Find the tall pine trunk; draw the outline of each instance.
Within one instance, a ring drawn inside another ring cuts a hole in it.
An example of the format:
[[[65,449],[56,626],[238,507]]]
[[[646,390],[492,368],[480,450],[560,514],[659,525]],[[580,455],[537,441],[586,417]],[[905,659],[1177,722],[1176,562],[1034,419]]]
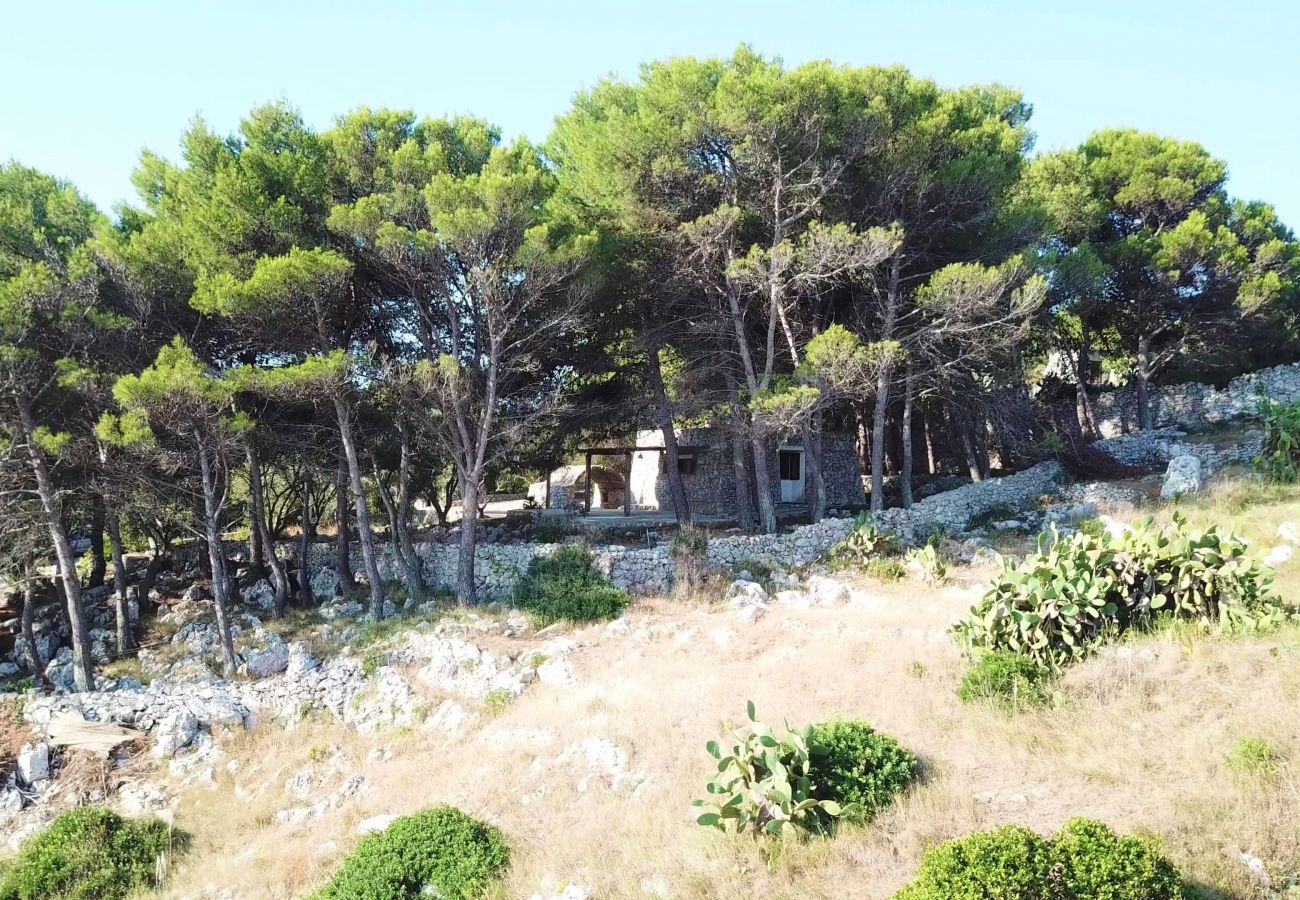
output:
[[[336,570],[344,590],[349,590],[355,587],[355,578],[351,564],[349,532],[349,521],[350,517],[348,504],[349,484],[349,464],[345,452],[338,456],[336,464],[335,482],[336,504]]]
[[[34,627],[34,619],[36,599],[36,574],[34,565],[29,561],[24,565],[23,590],[23,606],[20,619],[21,633],[26,645],[27,663],[32,673],[35,684],[40,685],[45,684],[44,661],[41,657],[36,641]]]
[[[411,485],[413,452],[410,441],[410,434],[405,421],[399,419],[398,426],[400,441],[400,450],[398,480],[397,515],[398,544],[409,570],[408,589],[413,585],[416,592],[422,593],[424,589],[423,565],[415,546],[411,533],[411,519],[414,499]]]
[[[983,481],[983,476],[970,434],[961,420],[955,406],[950,406],[948,412],[948,419],[950,435],[950,442],[960,446],[971,478],[973,482]]]
[[[264,485],[260,458],[251,436],[245,434],[244,445],[249,473],[249,514],[252,530],[259,535],[258,545],[264,550],[264,561],[269,562],[275,594],[275,616],[282,617],[285,613],[290,591],[290,586],[287,571],[277,552],[267,521]]]
[[[1080,343],[1075,354],[1071,354],[1076,382],[1076,414],[1081,431],[1085,439],[1093,440],[1100,437],[1095,412],[1088,389],[1090,362],[1090,348],[1087,330],[1085,326],[1081,332]]]
[[[1139,337],[1137,355],[1136,376],[1137,398],[1139,422],[1142,431],[1150,430],[1154,427],[1152,407],[1150,393],[1150,381],[1152,374],[1152,366],[1150,346],[1151,340],[1149,335],[1144,334]]]
[[[92,565],[87,577],[87,588],[94,589],[104,586],[107,567],[107,562],[104,552],[105,528],[105,507],[102,495],[95,494],[92,501],[92,514],[90,530]]]
[[[882,363],[878,371],[871,434],[871,489],[870,508],[873,513],[881,512],[884,508],[884,469],[887,433],[887,415],[890,380],[889,365]]]
[[[382,481],[377,461],[372,458],[372,470],[376,481],[377,491],[389,522],[389,540],[395,560],[398,566],[402,582],[410,599],[415,600],[423,590],[418,568],[418,559],[414,560],[407,553],[408,537],[404,540],[402,534],[404,530],[399,523],[400,515],[398,506],[393,498],[390,490]]]
[[[914,373],[910,359],[906,366],[904,381],[904,400],[901,423],[902,457],[900,484],[902,504],[905,509],[910,509],[913,504],[913,494],[912,487],[914,456],[913,435]]]
[[[378,566],[378,559],[366,501],[363,479],[351,421],[351,411],[346,401],[340,397],[335,397],[334,402],[351,488],[355,503],[355,513],[358,537],[369,584],[371,606],[370,613],[373,619],[378,620],[384,618],[385,593]]]
[[[105,526],[108,537],[113,567],[114,593],[114,620],[118,654],[124,654],[135,648],[135,643],[127,596],[127,582],[123,543],[121,536],[120,518],[115,510],[106,512]]]
[[[88,621],[85,613],[81,586],[76,573],[76,559],[62,521],[61,504],[42,449],[35,441],[36,425],[29,403],[20,398],[16,402],[21,427],[35,479],[42,515],[51,538],[63,587],[71,633],[74,684],[79,692],[93,689],[93,667]]]
[[[310,568],[310,555],[314,534],[314,515],[311,505],[311,487],[310,470],[304,466],[304,475],[301,487],[301,525],[299,539],[298,570],[298,598],[301,605],[307,609],[313,606],[317,603],[311,585]]]
[[[656,424],[661,431],[665,449],[665,467],[675,519],[680,526],[690,525],[693,521],[688,499],[679,465],[680,453],[674,424],[663,378],[658,345],[648,338],[643,338],[647,363],[647,372],[654,403]]]
[[[223,663],[223,673],[227,678],[234,674],[237,664],[230,627],[229,614],[229,580],[227,576],[220,527],[221,503],[211,458],[200,431],[196,428],[193,433],[199,457],[204,501],[204,524],[212,581],[213,596]]]
[[[472,605],[477,602],[476,565],[476,551],[478,516],[478,478],[471,474],[460,478],[460,489],[462,501],[462,515],[460,523],[458,569],[458,597],[463,605]]]
[[[805,486],[810,519],[812,523],[820,522],[824,517],[827,504],[827,492],[822,469],[821,439],[822,435],[822,413],[817,410],[801,428],[801,439],[803,444],[807,475],[811,484]]]

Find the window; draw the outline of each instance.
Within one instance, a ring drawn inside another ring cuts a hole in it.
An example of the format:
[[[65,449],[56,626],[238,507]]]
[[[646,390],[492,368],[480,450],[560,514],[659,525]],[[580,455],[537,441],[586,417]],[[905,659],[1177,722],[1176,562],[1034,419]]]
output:
[[[697,466],[696,458],[694,454],[679,454],[678,461],[678,474],[685,476],[691,476],[696,474]],[[667,453],[660,453],[659,475],[667,475]]]
[[[799,481],[801,477],[802,452],[789,450],[779,450],[779,478],[783,481]]]

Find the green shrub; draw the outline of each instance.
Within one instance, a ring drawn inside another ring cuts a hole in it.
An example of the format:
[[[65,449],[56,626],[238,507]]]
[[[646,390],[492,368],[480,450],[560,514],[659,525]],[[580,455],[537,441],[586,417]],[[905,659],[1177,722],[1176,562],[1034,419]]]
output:
[[[180,835],[170,833],[167,824],[157,819],[129,819],[103,808],[89,806],[74,809],[57,817],[47,829],[27,839],[21,846],[18,855],[0,874],[0,900],[114,900],[154,886],[159,864],[159,856],[174,846],[178,849],[184,845]]]
[[[844,818],[853,821],[869,821],[911,783],[917,773],[918,759],[891,736],[876,731],[865,722],[846,720],[818,724],[812,728],[809,739],[813,796],[819,799],[835,801],[841,806]]]
[[[1264,431],[1264,444],[1262,452],[1253,460],[1254,468],[1269,480],[1282,483],[1291,483],[1300,479],[1300,403],[1283,404],[1265,400],[1260,403],[1259,411]]]
[[[1013,707],[1045,703],[1051,699],[1053,674],[1034,658],[1006,651],[993,651],[981,654],[963,678],[958,690],[958,696],[964,703],[989,702],[1001,706]]]
[[[1276,772],[1281,760],[1280,754],[1263,738],[1256,736],[1245,736],[1239,739],[1228,759],[1228,766],[1238,774],[1253,777],[1271,778]]]
[[[395,820],[386,830],[364,837],[327,884],[313,895],[316,900],[410,900],[430,896],[454,900],[478,900],[504,872],[509,862],[508,846],[498,829],[474,819],[452,806],[441,806]]]
[[[733,563],[730,568],[733,578],[742,574],[747,574],[750,580],[766,585],[770,584],[774,571],[773,566],[765,560],[750,558],[742,558]]]
[[[754,703],[747,703],[749,724],[729,735],[730,746],[724,747],[716,741],[709,741],[705,747],[716,762],[715,770],[706,786],[709,798],[692,800],[692,805],[702,810],[696,822],[730,833],[751,832],[755,835],[791,836],[799,829],[815,833],[825,833],[842,811],[837,801],[815,797],[809,743],[811,726],[793,730],[787,726],[783,735],[778,736],[766,725],[755,720]]]
[[[1214,527],[1201,531],[1192,527],[1177,513],[1171,524],[1157,528],[1149,517],[1139,520],[1121,535],[1075,533],[1063,536],[1054,529],[1039,535],[1037,551],[1018,563],[1004,562],[1005,569],[955,632],[970,646],[1025,654],[1052,668],[1086,655],[1099,641],[1134,626],[1145,627],[1156,617],[1167,615],[1200,623],[1203,627],[1224,632],[1260,631],[1274,628],[1288,617],[1273,591],[1270,572],[1247,554],[1245,542]]]
[[[616,617],[629,602],[626,592],[612,585],[594,568],[591,555],[584,547],[566,546],[548,556],[535,557],[514,591],[513,602],[515,606],[531,613],[543,624],[564,620],[576,622],[585,622]]]
[[[1047,841],[1028,828],[1010,825],[992,831],[976,833],[939,844],[926,852],[914,881],[896,894],[896,900],[1034,900],[1055,900],[1047,891],[1051,870],[1050,849]]]
[[[1053,870],[1057,875],[1053,896],[1073,900],[1173,900],[1183,897],[1178,869],[1162,855],[1155,843],[1132,836],[1119,836],[1099,821],[1077,818],[1068,823],[1056,834],[1051,843]]]
[[[669,552],[674,562],[674,581],[676,592],[688,595],[704,585],[708,575],[708,533],[704,529],[688,525],[680,528],[673,535],[669,544]]]
[[[862,567],[863,573],[870,577],[883,581],[898,581],[906,577],[906,568],[902,561],[895,557],[878,556],[868,559]]]
[[[1178,871],[1152,843],[1135,837],[1120,837],[1100,822],[1075,818],[1048,841],[1022,826],[1005,826],[993,831],[977,833],[938,845],[926,853],[915,880],[896,895],[896,900],[1181,900],[1183,894]]]

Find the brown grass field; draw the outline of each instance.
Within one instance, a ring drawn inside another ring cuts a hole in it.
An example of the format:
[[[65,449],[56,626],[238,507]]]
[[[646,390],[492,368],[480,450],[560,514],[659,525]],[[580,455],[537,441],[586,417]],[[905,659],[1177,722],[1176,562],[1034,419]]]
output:
[[[451,803],[504,829],[512,846],[512,868],[497,896],[524,898],[575,883],[590,888],[595,898],[887,898],[912,876],[927,845],[974,830],[1015,822],[1050,831],[1075,815],[1101,818],[1119,831],[1157,834],[1196,892],[1205,897],[1266,897],[1237,855],[1247,850],[1282,874],[1300,871],[1300,628],[1255,638],[1219,638],[1176,628],[1132,639],[1069,670],[1052,708],[1011,712],[961,704],[953,692],[967,664],[945,630],[967,610],[991,572],[954,566],[950,585],[858,583],[879,602],[803,610],[776,607],[755,625],[742,624],[726,604],[661,599],[638,601],[626,615],[640,627],[619,635],[597,625],[573,633],[581,645],[571,658],[580,680],[572,687],[531,686],[519,699],[459,738],[417,729],[362,736],[334,723],[310,719],[289,730],[263,726],[227,745],[238,771],[221,771],[217,785],[186,788],[175,821],[194,836],[192,851],[174,864],[167,896],[296,897],[325,879],[357,840],[356,824],[367,817]],[[843,829],[838,837],[769,845],[719,835],[694,824],[689,800],[700,795],[711,763],[703,744],[743,718],[746,699],[755,701],[760,718],[771,723],[820,721],[836,715],[863,717],[922,757],[924,777],[891,808],[866,827]],[[1300,521],[1300,490],[1259,488],[1233,480],[1183,508],[1195,522],[1221,521],[1239,530],[1263,553],[1282,520]],[[303,826],[277,825],[275,811],[301,802],[283,790],[288,776],[335,753],[370,780],[369,791]],[[1229,763],[1243,736],[1265,740],[1276,761],[1265,773],[1241,773]],[[626,754],[626,777],[591,771],[584,753],[607,749],[609,740]],[[1279,590],[1291,601],[1300,600],[1300,561],[1278,571]]]

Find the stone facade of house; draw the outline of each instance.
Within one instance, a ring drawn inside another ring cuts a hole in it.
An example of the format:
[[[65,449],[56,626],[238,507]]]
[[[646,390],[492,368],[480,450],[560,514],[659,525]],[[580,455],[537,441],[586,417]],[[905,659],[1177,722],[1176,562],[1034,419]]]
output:
[[[684,488],[694,513],[731,518],[736,515],[736,484],[730,434],[719,428],[687,428],[678,432]],[[827,505],[830,509],[862,506],[866,502],[861,469],[852,436],[842,432],[825,432],[822,437],[822,466],[827,492]],[[767,461],[774,502],[803,503],[811,486],[801,440],[795,437],[771,440]],[[633,503],[639,509],[672,510],[672,501],[664,462],[666,455],[656,450],[643,450],[633,456],[631,484]],[[639,433],[636,444],[640,447],[663,447],[662,433],[656,430]]]

